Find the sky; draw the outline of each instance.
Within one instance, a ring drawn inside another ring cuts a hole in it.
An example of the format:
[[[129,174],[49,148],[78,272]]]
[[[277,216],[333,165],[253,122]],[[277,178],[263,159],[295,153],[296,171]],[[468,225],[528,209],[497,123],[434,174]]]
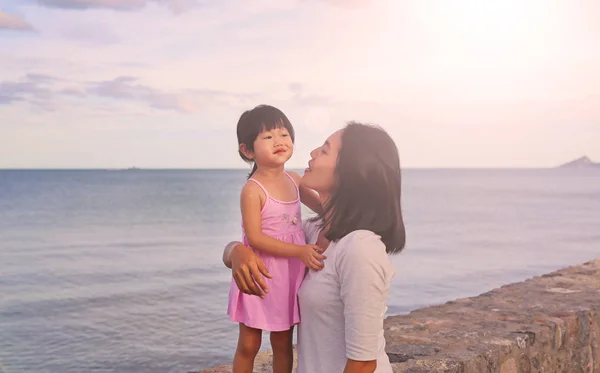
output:
[[[237,152],[236,123],[242,112],[259,104],[271,104],[284,111],[296,129],[296,148],[289,167],[305,167],[310,150],[322,143],[327,136],[351,120],[376,124],[387,130],[396,142],[404,168],[482,167],[551,167],[584,155],[600,162],[600,0],[112,0],[0,0],[0,168],[246,168]]]

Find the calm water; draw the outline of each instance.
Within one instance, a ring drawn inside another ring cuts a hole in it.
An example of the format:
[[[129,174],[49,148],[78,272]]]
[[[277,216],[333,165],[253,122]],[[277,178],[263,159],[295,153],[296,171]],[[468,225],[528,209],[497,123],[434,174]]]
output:
[[[185,372],[231,361],[237,337],[237,326],[227,321],[225,314],[230,272],[220,264],[223,244],[240,236],[238,196],[246,171],[0,171],[0,373],[30,372],[43,373],[124,372]],[[397,271],[389,302],[390,314],[399,314],[427,304],[434,304],[459,297],[476,295],[495,287],[600,256],[600,172],[592,170],[407,170],[404,174],[404,209],[408,235],[407,249],[394,259]]]

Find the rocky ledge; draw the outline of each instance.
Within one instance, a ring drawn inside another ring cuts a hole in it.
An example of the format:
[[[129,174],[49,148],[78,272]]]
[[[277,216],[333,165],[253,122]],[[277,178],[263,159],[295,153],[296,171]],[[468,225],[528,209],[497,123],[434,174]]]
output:
[[[476,297],[461,299],[441,305],[418,309],[406,315],[389,317],[385,321],[387,351],[396,373],[526,373],[541,372],[564,373],[587,373],[600,372],[600,259],[580,265],[571,267],[518,283],[507,285]],[[271,372],[270,353],[262,353],[257,360],[255,373]],[[231,373],[231,365],[225,365],[201,371],[200,373]]]

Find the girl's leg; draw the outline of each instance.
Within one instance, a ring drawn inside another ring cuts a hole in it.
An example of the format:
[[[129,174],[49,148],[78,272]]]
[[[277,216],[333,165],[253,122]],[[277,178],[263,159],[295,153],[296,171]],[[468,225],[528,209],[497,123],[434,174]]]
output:
[[[291,373],[293,366],[293,331],[294,327],[292,326],[289,330],[278,332],[271,332],[270,337],[271,345],[273,352],[273,373]]]
[[[240,322],[239,327],[239,334],[238,343],[233,363],[233,373],[253,373],[254,360],[261,346],[262,334],[262,330],[248,327]]]

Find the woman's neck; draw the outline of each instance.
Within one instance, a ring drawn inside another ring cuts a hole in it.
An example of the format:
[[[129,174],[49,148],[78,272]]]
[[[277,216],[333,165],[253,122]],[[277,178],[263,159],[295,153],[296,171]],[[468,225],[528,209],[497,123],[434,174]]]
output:
[[[332,210],[325,211],[325,207],[326,207],[330,197],[330,193],[319,193],[319,197],[321,205],[325,214],[321,216],[321,220],[326,223],[322,230],[326,232],[329,228],[330,222],[327,215],[331,215],[332,211]]]
[[[329,246],[330,242],[326,235],[329,229],[330,222],[325,216],[321,216],[321,221],[326,224],[322,227],[318,234],[316,244],[318,246],[323,250],[326,250]],[[321,205],[324,209],[329,198],[329,194],[319,194]],[[324,212],[327,214],[331,214],[332,210]]]
[[[327,193],[323,193],[319,192],[319,199],[321,203],[322,206],[325,206],[330,197],[331,196]]]

